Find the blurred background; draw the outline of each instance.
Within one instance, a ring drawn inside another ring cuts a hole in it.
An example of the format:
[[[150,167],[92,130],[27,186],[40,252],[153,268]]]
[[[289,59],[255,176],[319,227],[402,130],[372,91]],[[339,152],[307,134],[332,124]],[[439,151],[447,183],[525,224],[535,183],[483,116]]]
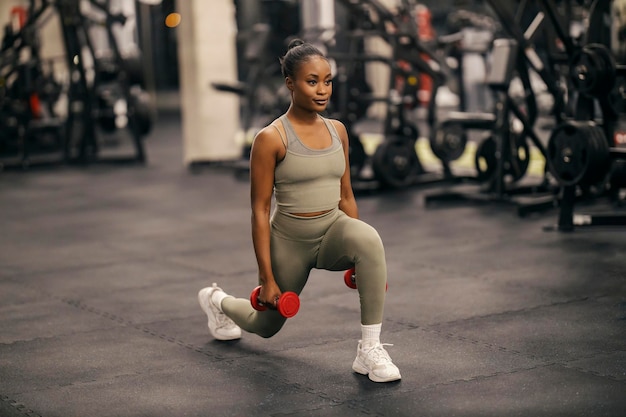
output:
[[[148,162],[155,123],[179,123],[181,136],[170,139],[180,143],[183,165],[196,173],[205,165],[227,166],[239,174],[246,172],[250,145],[257,131],[285,111],[290,101],[279,69],[279,59],[294,36],[313,43],[327,54],[335,73],[333,100],[325,115],[343,120],[350,134],[351,169],[355,189],[377,190],[422,184],[472,182],[500,199],[517,193],[541,197],[541,206],[563,200],[563,190],[594,197],[608,193],[614,201],[621,201],[625,172],[623,153],[626,131],[623,121],[626,1],[618,0],[473,0],[177,0],[2,0],[0,18],[3,28],[0,58],[0,167],[6,169],[48,165],[87,164],[106,161]]]

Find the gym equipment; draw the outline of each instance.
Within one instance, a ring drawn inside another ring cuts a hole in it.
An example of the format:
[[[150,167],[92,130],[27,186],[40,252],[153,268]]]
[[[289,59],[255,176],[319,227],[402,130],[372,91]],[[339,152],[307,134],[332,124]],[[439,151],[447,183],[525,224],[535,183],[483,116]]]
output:
[[[420,173],[424,172],[415,149],[415,141],[407,139],[401,136],[394,136],[383,141],[375,150],[372,160],[372,166],[377,179],[386,185],[395,188],[402,188],[413,184]]]
[[[468,108],[465,61],[468,54],[481,56],[485,64],[488,59],[491,42],[498,30],[498,25],[492,17],[472,11],[461,9],[450,12],[447,19],[449,28],[453,32],[437,38],[437,43],[441,52],[443,62],[452,61],[445,68],[448,75],[445,86],[458,95],[458,110],[448,114],[440,119],[436,101],[443,85],[435,83],[433,90],[433,103],[429,103],[431,107],[428,114],[429,138],[430,147],[436,157],[440,159],[445,177],[449,180],[462,181],[476,179],[469,177],[460,177],[453,175],[450,164],[461,157],[465,150],[468,139],[467,128],[480,129],[483,118],[487,117],[487,122],[493,122],[493,116],[487,113],[470,112]],[[490,92],[486,87],[478,88],[472,96],[473,100],[482,102],[485,106],[491,102]]]
[[[563,55],[561,50],[556,51],[554,45],[554,38],[559,37],[559,33],[562,29],[560,23],[557,28],[554,24],[560,20],[556,18],[554,9],[555,5],[553,0],[535,0],[532,5],[539,6],[530,24],[523,30],[519,23],[520,15],[529,10],[533,10],[528,1],[519,2],[514,14],[505,3],[495,0],[487,0],[489,7],[501,21],[501,27],[518,43],[519,63],[525,65],[527,71],[517,71],[521,77],[531,68],[541,79],[554,101],[552,112],[558,123],[562,120],[565,104],[563,88],[557,77],[554,66],[555,62]],[[537,43],[542,36],[552,38],[546,43],[545,60],[538,53]],[[527,103],[527,108],[528,119],[533,123],[536,115],[536,104],[533,100]],[[563,45],[566,56],[573,56],[573,50],[568,39]],[[550,21],[552,25],[546,24],[546,18]],[[562,3],[568,3],[572,0],[568,0]]]
[[[344,281],[347,286],[352,289],[357,289],[356,278],[355,268],[352,268],[344,272]]]
[[[288,291],[282,293],[276,304],[276,308],[281,315],[286,318],[290,318],[296,315],[299,310],[300,302],[298,295],[294,292]],[[259,297],[261,286],[257,286],[251,293],[250,297],[250,301],[253,308],[258,311],[265,311],[269,307],[260,302]]]
[[[574,54],[569,64],[571,82],[576,91],[583,94],[599,97],[610,92],[615,82],[616,75],[615,70],[616,63],[610,51],[604,45],[596,44],[590,44],[584,46]]]
[[[552,132],[548,145],[548,161],[550,170],[558,182],[563,185],[568,186],[581,184],[588,185],[602,181],[608,172],[610,152],[608,143],[602,128],[592,121],[569,120],[556,127]]]
[[[354,267],[345,271],[344,276],[344,282],[349,288],[353,289],[357,289],[356,276],[355,269]],[[388,284],[386,284],[386,292],[388,289]]]
[[[40,55],[40,40],[35,31],[30,29],[25,8],[17,7],[13,9],[19,13],[18,26],[9,25],[5,27],[0,56],[0,168],[15,166],[19,168],[26,168],[34,164],[57,163],[63,161],[63,122],[55,115],[54,106],[61,96],[62,88],[55,78],[52,69],[54,64],[50,61],[43,62]]]
[[[445,121],[440,124],[445,128],[437,131],[431,141],[433,151],[439,153],[443,162],[451,160],[463,150],[466,140],[462,137],[470,130],[482,130],[488,132],[478,146],[475,156],[476,180],[479,184],[478,193],[455,192],[448,190],[441,192],[429,193],[425,197],[425,203],[460,201],[497,202],[514,204],[520,216],[554,207],[555,194],[545,183],[545,177],[541,184],[528,186],[516,184],[526,173],[530,160],[530,147],[527,141],[527,137],[543,155],[546,149],[534,131],[532,115],[525,114],[509,94],[508,89],[515,70],[520,73],[528,69],[521,62],[517,40],[510,38],[498,38],[493,41],[492,52],[492,64],[487,75],[487,84],[496,98],[495,113],[457,112],[449,112]],[[515,198],[523,195],[527,198]]]
[[[430,136],[430,147],[434,154],[447,166],[452,162],[461,157],[465,150],[467,142],[467,133],[464,124],[456,120],[446,120],[439,125],[438,128],[432,129],[432,133]]]
[[[614,205],[619,204],[619,189],[623,187],[623,169],[626,158],[626,151],[616,139],[616,127],[620,121],[624,104],[623,86],[626,67],[617,63],[611,51],[611,19],[607,18],[611,13],[611,2],[607,0],[594,0],[587,11],[584,35],[575,39],[570,35],[553,5],[545,0],[542,4],[568,57],[562,61],[567,70],[569,112],[566,119],[561,121],[552,132],[548,145],[548,161],[550,170],[561,186],[557,225],[546,226],[543,230],[572,231],[578,227],[626,225],[626,213],[605,213],[579,214],[574,212],[575,203],[580,200],[594,201],[603,196],[609,196]]]
[[[7,26],[0,51],[0,107],[2,115],[0,119],[0,150],[12,150],[19,166],[31,165],[31,154],[57,150],[63,155],[58,162],[72,163],[109,162],[146,162],[143,138],[151,129],[154,113],[152,103],[141,88],[143,78],[140,55],[122,56],[117,40],[112,31],[113,25],[124,25],[127,19],[125,15],[110,13],[108,1],[89,0],[89,4],[105,15],[102,19],[93,18],[83,11],[79,0],[67,0],[61,1],[45,0],[40,2],[31,2],[22,27],[16,32]],[[60,16],[66,64],[69,75],[66,85],[61,86],[55,79],[51,62],[46,73],[40,53],[39,29],[44,24],[50,11]],[[96,133],[99,126],[104,133],[110,134],[128,127],[135,153],[128,158],[107,158],[100,152],[101,142]],[[89,30],[95,25],[105,28],[111,54],[97,57]],[[67,115],[62,118],[56,115],[53,105],[62,97],[67,99]],[[94,68],[85,66],[89,60],[77,59],[90,53]],[[40,142],[55,143],[57,147],[41,146]]]
[[[527,171],[530,161],[530,148],[524,135],[510,130],[508,135],[502,139],[510,141],[507,147],[510,151],[510,155],[504,156],[501,175],[510,183],[518,181],[524,176]],[[497,138],[492,135],[489,135],[483,139],[477,148],[475,155],[475,165],[477,173],[477,179],[481,182],[489,182],[498,172],[498,147]]]
[[[467,143],[467,130],[481,130],[494,131],[486,137],[478,147],[475,160],[478,181],[482,183],[491,183],[500,180],[499,175],[510,184],[519,181],[527,171],[530,154],[524,131],[516,131],[509,127],[512,117],[501,110],[501,120],[497,121],[496,114],[460,111],[451,111],[441,123],[432,123],[430,141],[432,152],[442,160],[445,171],[449,172],[448,164],[461,156]],[[500,95],[497,107],[506,108],[513,106],[513,100],[506,91],[516,68],[524,85],[529,84],[526,68],[520,64],[518,57],[517,43],[507,39],[495,39],[492,48],[492,63],[488,75],[487,83],[494,95]],[[505,147],[510,149],[511,153],[499,154],[498,140],[511,142]],[[534,115],[527,117],[530,126],[534,121]],[[502,172],[498,171],[498,160],[502,160]],[[532,104],[532,93],[526,101]],[[526,105],[532,109],[532,105]]]
[[[339,104],[338,117],[352,124],[351,118],[355,118],[371,104],[377,102],[386,103],[386,112],[382,129],[383,139],[371,156],[363,161],[362,145],[356,143],[360,140],[353,130],[349,129],[351,146],[358,158],[351,170],[355,175],[352,182],[356,187],[365,189],[402,188],[412,185],[430,183],[440,179],[425,172],[415,150],[419,132],[417,125],[407,116],[407,112],[417,106],[418,81],[424,74],[435,80],[443,77],[438,60],[434,53],[420,41],[411,2],[403,1],[393,12],[377,0],[362,1],[342,0],[340,4],[357,20],[357,28],[341,34],[351,41],[346,53],[331,51],[328,56],[338,62],[337,100]],[[369,62],[381,62],[390,68],[389,91],[385,96],[375,97],[369,94],[355,94],[350,92],[351,71],[362,71],[362,65]],[[360,53],[367,38],[380,38],[390,46],[392,53],[391,57]],[[374,174],[373,178],[360,176],[363,167],[369,163]]]

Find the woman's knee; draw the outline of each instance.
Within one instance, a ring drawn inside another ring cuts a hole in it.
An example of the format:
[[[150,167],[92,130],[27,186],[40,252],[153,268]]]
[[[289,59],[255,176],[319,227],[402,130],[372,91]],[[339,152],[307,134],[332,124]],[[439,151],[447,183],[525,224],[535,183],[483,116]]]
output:
[[[355,232],[352,239],[352,243],[357,248],[357,252],[361,254],[368,254],[373,255],[380,254],[384,254],[384,248],[382,240],[376,229],[371,226],[365,224]]]
[[[264,329],[257,333],[257,335],[263,338],[269,339],[278,333],[280,329]]]
[[[287,320],[281,316],[273,320],[269,320],[262,323],[258,326],[255,332],[257,335],[263,338],[270,338],[277,334],[281,330]],[[271,314],[276,313],[273,311],[268,311],[260,314]]]

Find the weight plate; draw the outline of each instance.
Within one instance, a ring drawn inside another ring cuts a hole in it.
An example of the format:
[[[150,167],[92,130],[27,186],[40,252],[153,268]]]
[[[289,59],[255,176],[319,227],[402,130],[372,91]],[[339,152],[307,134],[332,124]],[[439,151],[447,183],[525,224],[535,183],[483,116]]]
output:
[[[614,59],[611,53],[605,45],[597,44],[589,44],[573,55],[569,65],[570,71],[570,77],[573,87],[578,91],[584,94],[596,97],[600,97],[610,92],[614,86],[616,74],[616,67]]]
[[[588,152],[589,166],[586,174],[582,180],[583,184],[586,184],[594,186],[600,183],[605,183],[607,179],[607,175],[610,170],[610,156],[609,145],[604,132],[603,128],[594,124],[589,126],[590,134],[588,139],[590,142],[590,151]]]
[[[444,122],[436,129],[434,129],[434,133],[430,138],[430,147],[434,154],[441,160],[445,162],[450,162],[456,160],[461,157],[465,149],[467,142],[467,135],[462,125],[458,123],[448,123]]]
[[[589,121],[567,121],[558,126],[552,133],[548,143],[547,156],[551,171],[559,183],[566,186],[579,184],[588,185],[593,184],[604,179],[608,170],[609,160],[609,146],[602,128]]]
[[[405,139],[408,139],[413,141],[417,141],[419,137],[419,129],[413,123],[402,122],[399,127],[394,130],[394,136],[399,136]]]
[[[393,137],[385,140],[377,147],[372,159],[372,167],[377,179],[379,179],[383,185],[395,188],[401,188],[410,185],[415,181],[415,177],[422,172],[422,167],[415,150],[415,142],[401,137]]]
[[[502,170],[502,174],[508,182],[515,182],[520,180],[526,173],[530,162],[530,149],[524,135],[514,133],[510,132],[508,139],[510,142],[510,152],[503,161]],[[497,173],[498,166],[497,147],[496,139],[492,136],[488,136],[478,146],[475,156],[475,167],[477,171],[477,177],[480,182],[490,182]]]
[[[601,74],[601,78],[597,84],[597,88],[595,91],[596,96],[600,97],[609,93],[614,87],[616,80],[616,73],[617,66],[613,54],[606,45],[593,43],[595,44],[590,44],[585,47],[593,51],[599,58],[602,62],[603,71]]]
[[[587,150],[588,150],[587,139],[582,122],[572,121],[568,121],[555,128],[550,137],[547,148],[547,157],[551,172],[560,184],[566,186],[578,184],[584,176],[588,168],[589,163]]]

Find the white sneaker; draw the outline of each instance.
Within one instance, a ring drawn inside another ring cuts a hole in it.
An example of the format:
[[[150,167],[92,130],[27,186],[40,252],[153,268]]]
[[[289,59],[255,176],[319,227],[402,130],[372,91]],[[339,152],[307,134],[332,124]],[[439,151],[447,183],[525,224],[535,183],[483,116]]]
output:
[[[224,313],[219,306],[218,306],[213,302],[212,297],[214,291],[224,291],[214,283],[211,287],[201,289],[198,294],[198,300],[202,309],[208,315],[208,327],[211,334],[215,339],[222,340],[232,340],[241,338],[241,329],[228,317]]]
[[[352,369],[359,374],[368,375],[369,379],[375,382],[388,382],[402,379],[399,370],[393,363],[384,346],[392,346],[389,344],[384,344],[378,343],[371,347],[363,348],[360,340],[357,349],[357,355],[353,363]]]

